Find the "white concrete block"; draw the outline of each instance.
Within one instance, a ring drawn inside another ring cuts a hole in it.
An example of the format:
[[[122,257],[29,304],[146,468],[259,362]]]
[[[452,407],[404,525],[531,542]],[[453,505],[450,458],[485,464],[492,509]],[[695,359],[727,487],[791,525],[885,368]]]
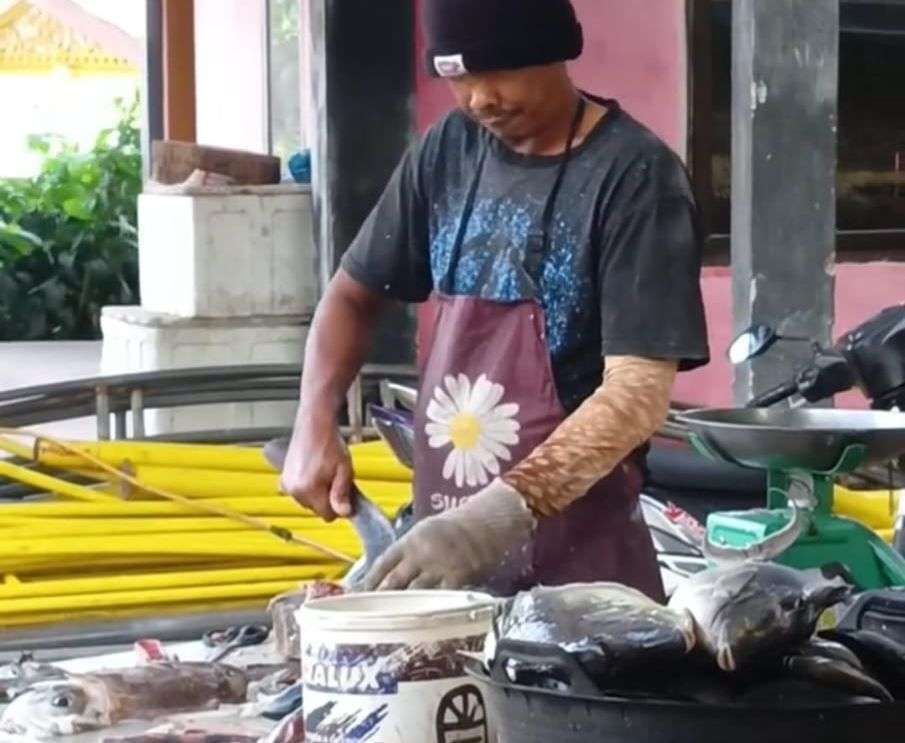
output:
[[[318,290],[310,187],[283,184],[277,186],[225,188],[201,195],[142,194],[139,198],[139,254],[142,307],[150,311],[182,317],[247,317],[273,315],[302,315],[312,313],[317,302]]]
[[[240,365],[301,363],[311,315],[253,317],[236,319],[182,318],[137,307],[105,307],[102,316],[103,344],[100,373],[107,375],[185,368]],[[153,435],[166,433],[254,427],[290,427],[294,419],[297,402],[271,402],[210,405],[146,411],[146,434]]]

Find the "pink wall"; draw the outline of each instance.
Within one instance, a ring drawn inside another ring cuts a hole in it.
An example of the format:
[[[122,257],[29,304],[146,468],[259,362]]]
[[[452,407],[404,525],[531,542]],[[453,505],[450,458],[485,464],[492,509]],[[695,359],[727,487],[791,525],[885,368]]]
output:
[[[675,395],[676,400],[704,406],[727,406],[733,403],[731,394],[732,370],[724,353],[733,336],[731,277],[728,268],[705,269],[702,285],[707,309],[712,360],[708,366],[680,376]],[[843,264],[837,267],[836,306],[836,336],[846,332],[887,306],[905,302],[905,264],[889,263],[872,263],[868,264]],[[840,407],[866,407],[867,403],[859,393],[853,392],[837,397],[836,404]]]
[[[618,99],[624,108],[652,129],[684,157],[686,133],[685,113],[686,105],[685,89],[686,65],[685,0],[573,0],[585,31],[585,53],[571,66],[576,82],[590,92]],[[424,130],[452,106],[445,82],[430,78],[425,71],[423,36],[417,33],[417,120],[419,129]]]
[[[687,66],[685,0],[573,0],[585,29],[586,47],[584,56],[572,66],[576,80],[588,91],[619,99],[623,107],[648,126],[682,155],[686,153],[687,87]],[[732,371],[723,354],[733,335],[731,280],[729,268],[705,268],[702,286],[707,310],[712,359],[708,367],[680,376],[675,398],[695,405],[731,406]],[[837,272],[836,333],[845,332],[886,306],[905,301],[905,264],[878,264],[840,265]],[[429,78],[424,69],[424,49],[420,32],[417,41],[417,124],[422,131],[452,106],[445,82]],[[420,345],[423,349],[430,332],[432,317],[430,305],[421,310]],[[839,406],[864,407],[864,400],[855,392],[836,399]]]
[[[684,157],[686,150],[686,73],[685,0],[573,0],[585,33],[585,52],[571,67],[576,83],[591,93],[618,99],[622,107],[649,127]],[[419,27],[416,36],[416,118],[418,129],[423,131],[453,106],[446,82],[430,77],[425,68],[425,44]],[[431,333],[433,318],[432,308],[430,304],[420,309],[419,348],[424,349]]]
[[[590,92],[618,99],[626,110],[650,128],[684,157],[686,149],[686,87],[687,61],[685,0],[573,0],[585,31],[585,53],[572,66],[577,83]]]

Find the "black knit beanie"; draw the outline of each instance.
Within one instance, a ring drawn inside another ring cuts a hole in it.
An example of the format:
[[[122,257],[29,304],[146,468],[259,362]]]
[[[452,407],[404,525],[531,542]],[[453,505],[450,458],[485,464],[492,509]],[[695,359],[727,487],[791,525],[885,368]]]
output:
[[[428,71],[433,77],[451,77],[467,73],[534,66],[575,59],[581,55],[583,48],[583,33],[570,0],[423,0],[425,33],[427,41]]]

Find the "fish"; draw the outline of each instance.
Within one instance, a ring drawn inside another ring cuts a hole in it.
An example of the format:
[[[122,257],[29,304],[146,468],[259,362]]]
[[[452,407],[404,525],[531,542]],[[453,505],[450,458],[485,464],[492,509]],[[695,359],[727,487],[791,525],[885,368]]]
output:
[[[388,380],[382,380],[379,385],[381,398],[388,407],[394,408],[397,403],[410,412],[414,412],[417,406],[418,396],[418,389],[398,383],[391,382]]]
[[[352,483],[352,491],[354,513],[349,519],[362,544],[364,554],[350,569],[342,581],[342,586],[350,592],[362,591],[365,579],[373,566],[398,538],[392,523],[376,505]],[[290,442],[289,438],[280,438],[269,442],[264,448],[263,453],[268,462],[279,472],[283,470],[287,456]]]
[[[898,701],[905,701],[905,646],[891,637],[872,630],[863,630],[833,629],[820,631],[819,636],[824,639],[844,645],[858,657],[867,671],[887,688]]]
[[[858,656],[846,646],[840,643],[816,637],[812,637],[795,650],[795,655],[824,658],[847,664],[859,670],[864,670],[863,664]]]
[[[238,735],[226,733],[212,733],[201,731],[187,731],[183,733],[149,733],[141,735],[121,738],[106,738],[103,743],[257,743],[259,739],[253,736]]]
[[[827,578],[819,571],[802,571],[773,563],[748,562],[738,565],[710,568],[694,575],[676,589],[668,604],[671,609],[692,616],[698,646],[712,657],[724,672],[734,672],[747,662],[771,653],[781,654],[810,638],[823,611],[849,597],[855,589],[840,577]]]
[[[248,681],[243,671],[224,664],[159,662],[116,671],[104,671],[88,674],[71,674],[65,679],[39,682],[15,699],[0,716],[0,732],[23,736],[28,740],[41,740],[101,730],[128,720],[152,720],[164,714],[214,709],[223,704],[239,704],[245,701]]]
[[[66,678],[67,674],[64,670],[54,665],[36,662],[31,655],[27,654],[17,661],[6,665],[0,668],[0,692],[7,701],[11,701],[29,688],[33,684],[42,681],[54,680]]]
[[[275,641],[276,652],[282,657],[289,660],[299,660],[301,652],[301,637],[296,615],[301,606],[309,601],[330,596],[342,595],[346,592],[342,585],[324,581],[316,581],[303,585],[298,589],[275,597],[269,603],[267,611],[272,621],[273,628],[272,635]]]
[[[856,696],[870,697],[883,702],[894,702],[894,697],[882,684],[864,671],[845,662],[825,657],[798,655],[791,655],[783,659],[781,667],[791,675],[802,677]]]
[[[271,699],[268,702],[261,712],[261,716],[273,720],[281,720],[302,706],[303,700],[303,691],[301,682],[299,681]]]
[[[814,708],[820,707],[844,706],[876,701],[871,698],[859,697],[805,678],[793,677],[774,677],[748,687],[734,699],[735,704],[780,710],[798,707]]]
[[[370,404],[368,408],[373,423],[381,439],[388,445],[398,461],[404,466],[412,471],[415,467],[414,460],[415,439],[414,432],[414,419],[411,413],[386,408]]]
[[[285,666],[257,681],[248,684],[247,701],[252,702],[263,701],[267,702],[281,694],[288,688],[296,684],[300,678],[300,664],[286,664]]]
[[[595,681],[616,677],[680,659],[692,650],[696,641],[691,617],[661,605],[635,589],[616,583],[578,583],[557,587],[537,587],[520,593],[502,604],[492,630],[485,642],[485,664],[492,667],[507,643],[529,643],[536,646],[555,646],[573,657]],[[550,675],[542,668],[532,669],[530,664],[518,663],[522,670],[536,683]]]
[[[300,708],[282,720],[270,733],[259,740],[258,743],[304,743],[305,739],[305,730],[306,724],[304,710]]]

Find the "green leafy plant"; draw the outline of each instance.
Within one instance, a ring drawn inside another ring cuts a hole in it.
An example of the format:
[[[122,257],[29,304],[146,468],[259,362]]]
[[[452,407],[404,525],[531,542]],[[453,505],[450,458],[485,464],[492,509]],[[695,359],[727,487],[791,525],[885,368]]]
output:
[[[137,125],[138,98],[128,103],[119,100],[119,120],[114,127],[101,131],[88,152],[55,136],[32,136],[28,146],[45,158],[40,172],[33,180],[0,180],[0,340],[89,339],[100,337],[99,317],[102,306],[138,303],[137,198],[142,186],[140,135]]]

